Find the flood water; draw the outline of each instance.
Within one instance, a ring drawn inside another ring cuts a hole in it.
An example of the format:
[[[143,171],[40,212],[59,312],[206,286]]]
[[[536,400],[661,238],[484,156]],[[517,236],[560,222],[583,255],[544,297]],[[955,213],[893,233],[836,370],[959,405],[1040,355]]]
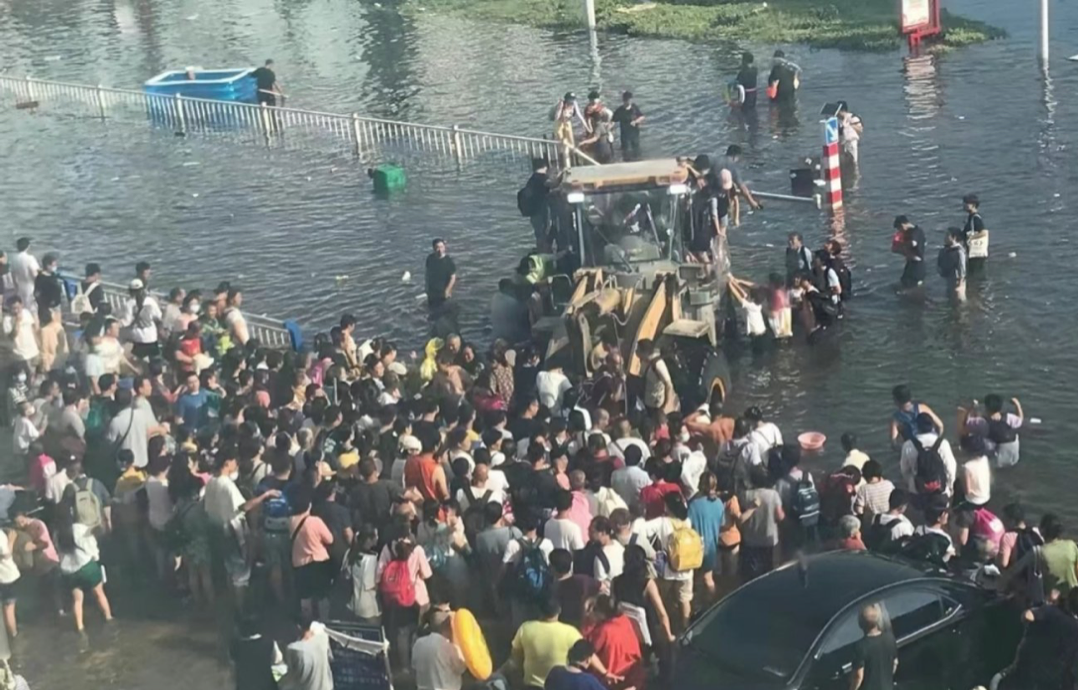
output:
[[[718,94],[744,47],[764,62],[775,46],[698,45],[602,36],[597,65],[585,35],[481,24],[429,15],[403,17],[390,5],[342,0],[210,1],[9,0],[0,4],[0,72],[131,88],[159,72],[191,64],[233,68],[273,57],[290,106],[538,136],[549,133],[546,110],[561,93],[601,84],[608,99],[631,87],[649,120],[642,137],[647,155],[719,153],[731,142],[744,145],[746,176],[757,189],[786,192],[788,170],[799,157],[818,154],[822,136],[816,115],[822,102],[845,98],[865,122],[860,176],[839,225],[808,207],[774,202],[730,233],[735,274],[758,281],[782,267],[785,233],[800,230],[813,248],[834,233],[848,246],[857,292],[838,343],[822,349],[790,348],[762,361],[734,360],[734,405],[763,405],[788,433],[817,429],[832,439],[820,463],[839,463],[838,436],[849,429],[894,470],[885,440],[891,386],[905,381],[952,426],[957,403],[992,392],[1021,397],[1028,414],[1044,421],[1024,432],[1022,466],[996,476],[999,493],[1078,519],[1069,489],[1076,476],[1070,451],[1077,444],[1073,300],[1066,296],[1078,252],[1069,235],[1076,168],[1070,152],[1078,132],[1078,66],[1064,59],[1078,48],[1078,5],[1054,4],[1052,79],[1044,81],[1034,58],[1037,27],[1033,9],[1005,3],[952,2],[949,8],[1008,28],[1011,38],[942,56],[905,61],[901,52],[867,55],[782,46],[805,70],[797,119],[778,121],[762,105],[753,128],[731,119]],[[408,191],[390,200],[375,199],[358,163],[341,151],[271,150],[152,131],[144,127],[31,114],[0,107],[0,231],[4,247],[29,234],[40,252],[58,248],[69,267],[95,259],[113,280],[128,278],[137,259],[153,261],[157,285],[210,286],[226,276],[243,287],[251,308],[325,327],[345,310],[358,315],[362,332],[388,334],[409,347],[419,346],[425,326],[420,281],[401,283],[404,270],[420,277],[431,237],[445,237],[458,263],[465,335],[483,341],[489,295],[529,246],[531,231],[513,204],[523,167],[410,162]],[[952,306],[930,268],[926,303],[898,300],[893,293],[902,262],[889,252],[892,218],[902,212],[926,228],[933,257],[947,227],[963,221],[960,197],[978,192],[993,242],[987,277],[971,285],[968,305]]]

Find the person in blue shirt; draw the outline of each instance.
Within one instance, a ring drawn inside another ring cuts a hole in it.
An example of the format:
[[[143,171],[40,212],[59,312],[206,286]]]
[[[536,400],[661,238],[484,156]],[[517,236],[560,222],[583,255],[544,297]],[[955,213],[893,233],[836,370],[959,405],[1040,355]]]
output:
[[[704,574],[704,581],[709,601],[714,599],[717,591],[713,573],[718,569],[718,552],[719,536],[725,519],[725,505],[719,494],[718,481],[716,475],[709,471],[705,471],[700,478],[698,495],[689,503],[688,516],[693,529],[701,536],[704,546],[704,558],[702,570]]]
[[[605,686],[593,675],[586,670],[592,665],[595,654],[595,649],[591,642],[582,639],[576,642],[570,649],[567,656],[567,665],[555,667],[548,674],[544,684],[544,690],[605,690]]]
[[[187,375],[184,392],[180,395],[175,404],[176,413],[187,427],[196,431],[205,421],[206,416],[203,412],[210,394],[201,388],[199,376],[192,372]]]

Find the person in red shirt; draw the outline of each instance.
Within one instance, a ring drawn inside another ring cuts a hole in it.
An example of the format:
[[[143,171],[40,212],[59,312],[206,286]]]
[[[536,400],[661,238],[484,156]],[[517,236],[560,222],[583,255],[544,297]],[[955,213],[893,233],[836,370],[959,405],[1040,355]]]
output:
[[[417,490],[422,500],[419,505],[430,500],[440,504],[449,499],[450,495],[445,470],[435,457],[434,454],[440,443],[438,433],[421,427],[415,432],[422,446],[422,453],[408,458],[404,470],[405,487]],[[439,521],[445,520],[444,507],[439,514]]]
[[[643,488],[640,495],[641,502],[644,508],[644,517],[649,520],[663,516],[665,512],[665,498],[667,494],[680,492],[681,463],[676,461],[664,462],[660,459],[652,457],[646,464],[646,469],[653,483]]]
[[[861,525],[860,521],[856,516],[846,515],[841,518],[839,522],[839,538],[835,546],[840,550],[861,551],[867,550],[863,542],[861,534]]]
[[[174,354],[178,371],[181,373],[180,381],[186,373],[196,372],[195,356],[202,354],[201,334],[201,324],[196,320],[190,322],[182,336],[179,340]]]
[[[635,622],[619,610],[613,598],[608,595],[600,595],[595,601],[591,613],[595,624],[586,635],[586,639],[594,645],[596,655],[607,672],[607,676],[599,679],[608,682],[607,687],[611,690],[627,690],[631,688],[638,690],[645,690],[647,675],[643,660],[640,638]]]

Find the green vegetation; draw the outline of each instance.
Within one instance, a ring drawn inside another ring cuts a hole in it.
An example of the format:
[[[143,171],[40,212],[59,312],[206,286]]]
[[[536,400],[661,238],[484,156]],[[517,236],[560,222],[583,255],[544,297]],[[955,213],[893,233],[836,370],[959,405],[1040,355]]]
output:
[[[684,39],[694,41],[721,40],[741,40],[768,43],[803,43],[814,47],[869,51],[885,51],[901,46],[904,40],[897,34],[896,0],[770,0],[766,2],[699,0],[697,4],[672,0],[635,4],[628,0],[596,0],[597,23],[601,30],[637,36]],[[583,0],[409,0],[409,7],[481,19],[519,23],[546,28],[579,28],[583,23]],[[943,11],[944,35],[932,43],[937,49],[958,47],[1005,36],[1004,30]]]

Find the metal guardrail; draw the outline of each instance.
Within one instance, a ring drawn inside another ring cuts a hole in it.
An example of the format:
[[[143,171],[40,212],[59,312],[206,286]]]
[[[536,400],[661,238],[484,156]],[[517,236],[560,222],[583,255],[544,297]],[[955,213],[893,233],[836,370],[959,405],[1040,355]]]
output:
[[[264,315],[255,315],[244,311],[243,315],[248,327],[249,335],[265,347],[273,349],[291,349],[298,350],[304,345],[299,327],[295,322],[276,320]],[[102,294],[113,315],[119,316],[125,313],[129,292],[126,286],[100,280]],[[78,323],[78,316],[70,311],[71,301],[77,293],[81,279],[73,274],[61,271],[59,274],[64,283],[66,293],[69,299],[64,306],[64,320],[74,325]],[[163,309],[168,299],[166,294],[150,290],[149,294],[155,298]]]
[[[255,135],[260,141],[285,145],[305,145],[320,140],[342,145],[361,157],[374,160],[387,149],[403,150],[451,156],[461,162],[492,152],[573,162],[595,162],[579,150],[553,140],[485,132],[453,126],[424,125],[361,116],[357,113],[339,114],[265,105],[145,93],[140,91],[0,75],[0,91],[13,96],[16,109],[34,109],[59,105],[72,114],[112,120],[148,122],[152,125],[171,129],[179,134],[197,133],[241,137]]]

